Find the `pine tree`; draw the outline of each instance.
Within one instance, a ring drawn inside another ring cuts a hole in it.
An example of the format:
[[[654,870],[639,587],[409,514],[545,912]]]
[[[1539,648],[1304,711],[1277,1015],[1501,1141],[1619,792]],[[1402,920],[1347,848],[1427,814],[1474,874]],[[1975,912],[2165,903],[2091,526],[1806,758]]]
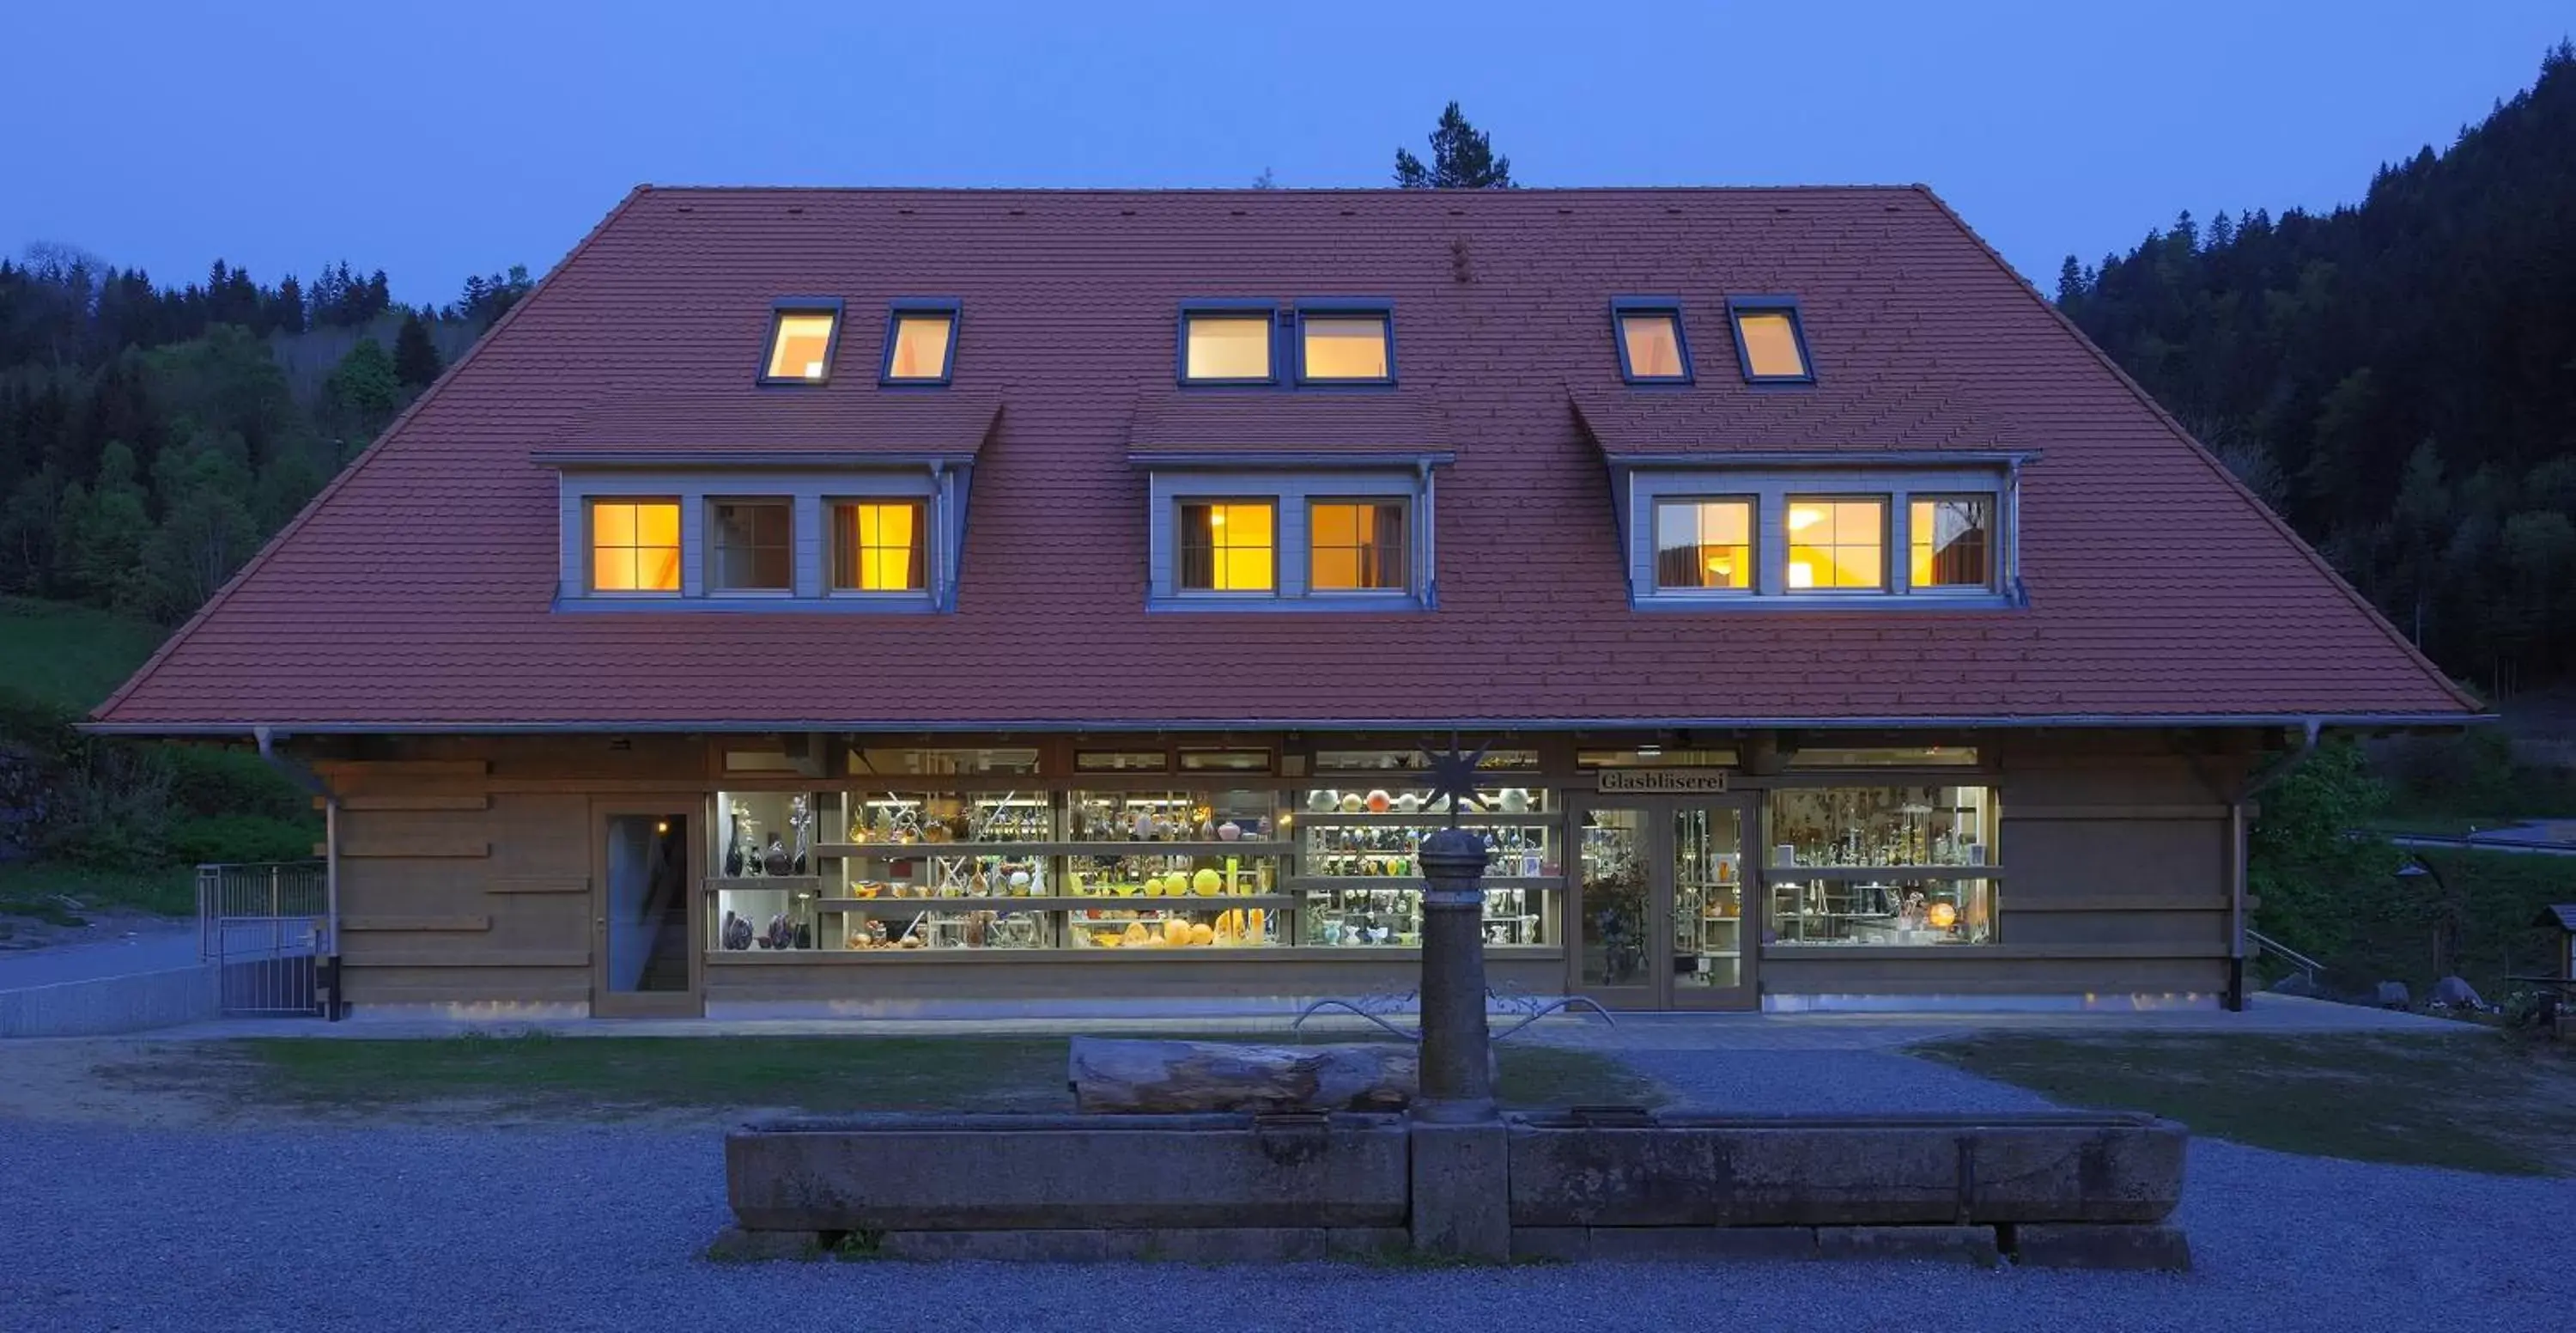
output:
[[[1429,168],[1401,146],[1396,152],[1395,182],[1402,188],[1483,189],[1512,189],[1509,157],[1495,157],[1488,134],[1475,129],[1463,115],[1460,104],[1454,100],[1447,105],[1429,139],[1433,160]]]
[[[415,393],[426,388],[437,379],[444,367],[420,313],[412,311],[407,313],[397,335],[393,356],[394,372],[399,383]]]

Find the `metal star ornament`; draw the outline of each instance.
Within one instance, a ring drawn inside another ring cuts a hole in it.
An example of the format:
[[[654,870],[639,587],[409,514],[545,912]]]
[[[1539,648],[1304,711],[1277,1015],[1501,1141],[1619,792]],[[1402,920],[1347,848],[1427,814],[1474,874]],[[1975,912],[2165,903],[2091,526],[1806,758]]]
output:
[[[1480,746],[1472,754],[1460,753],[1453,734],[1450,750],[1444,754],[1434,753],[1426,748],[1423,752],[1431,779],[1430,786],[1434,800],[1447,799],[1450,828],[1458,827],[1463,805],[1475,797],[1481,764],[1490,744]]]

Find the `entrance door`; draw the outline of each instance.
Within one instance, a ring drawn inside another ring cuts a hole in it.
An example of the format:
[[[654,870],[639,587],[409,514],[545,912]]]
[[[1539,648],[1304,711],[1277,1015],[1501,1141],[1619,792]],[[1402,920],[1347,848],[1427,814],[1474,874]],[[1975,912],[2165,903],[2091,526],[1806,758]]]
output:
[[[703,854],[693,810],[615,807],[596,810],[594,841],[596,880],[592,1013],[601,1017],[697,1016],[703,1012],[700,975],[704,924],[698,890]]]
[[[1573,989],[1613,1008],[1653,1009],[1752,1008],[1757,1002],[1758,918],[1747,920],[1756,898],[1745,891],[1743,847],[1746,807],[1738,797],[1622,797],[1577,806],[1573,813],[1579,845],[1579,871],[1572,895]]]

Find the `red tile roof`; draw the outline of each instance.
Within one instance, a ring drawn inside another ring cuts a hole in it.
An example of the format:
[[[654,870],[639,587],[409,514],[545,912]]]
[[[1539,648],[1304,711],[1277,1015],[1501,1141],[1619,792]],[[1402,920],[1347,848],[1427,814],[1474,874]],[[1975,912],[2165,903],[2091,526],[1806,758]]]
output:
[[[1170,386],[1140,396],[1128,433],[1128,449],[1134,455],[1214,454],[1417,455],[1449,452],[1452,442],[1445,418],[1429,395],[1384,389],[1313,389],[1291,392],[1267,388],[1184,389]]]
[[[638,190],[99,712],[105,723],[140,728],[1005,726],[1618,720],[2113,719],[2461,716],[2472,706],[1933,197],[1919,188],[1452,192],[1179,192],[653,189]],[[555,614],[557,477],[531,455],[565,447],[893,448],[915,406],[960,431],[985,413],[957,611],[939,616]],[[2011,611],[1632,613],[1601,449],[1653,450],[2026,449],[2020,548],[2030,607]],[[1203,413],[1211,440],[1281,441],[1260,423],[1317,420],[1316,443],[1365,438],[1405,413],[1440,423],[1457,458],[1438,477],[1439,610],[1425,614],[1147,612],[1145,479],[1126,454]],[[1184,299],[1376,295],[1395,302],[1401,386],[1342,406],[1284,390],[1179,402],[1171,388],[1174,318]],[[862,372],[784,398],[750,388],[775,297],[820,293],[848,299],[840,367],[877,365],[889,298],[950,295],[964,302],[953,389],[887,391]],[[1728,292],[1795,293],[1819,377],[1812,389],[1745,386],[1723,313]],[[1699,383],[1687,390],[1622,386],[1606,308],[1623,293],[1681,296]]]
[[[832,394],[827,386],[759,387],[743,384],[683,394],[620,396],[586,410],[580,423],[541,443],[533,453],[658,456],[708,453],[829,452],[877,455],[973,455],[996,423],[1002,400],[992,392],[902,389],[864,395]]]

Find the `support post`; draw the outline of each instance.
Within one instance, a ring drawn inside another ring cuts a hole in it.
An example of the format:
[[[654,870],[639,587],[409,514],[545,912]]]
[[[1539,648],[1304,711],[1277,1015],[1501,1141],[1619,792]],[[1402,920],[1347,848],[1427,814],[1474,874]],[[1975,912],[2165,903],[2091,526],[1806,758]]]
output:
[[[1424,875],[1420,1000],[1422,1024],[1420,1095],[1413,1112],[1416,1120],[1433,1123],[1475,1123],[1497,1118],[1490,1071],[1490,1045],[1486,1006],[1482,882],[1488,855],[1480,837],[1454,826],[1434,833],[1421,844],[1419,859]]]

